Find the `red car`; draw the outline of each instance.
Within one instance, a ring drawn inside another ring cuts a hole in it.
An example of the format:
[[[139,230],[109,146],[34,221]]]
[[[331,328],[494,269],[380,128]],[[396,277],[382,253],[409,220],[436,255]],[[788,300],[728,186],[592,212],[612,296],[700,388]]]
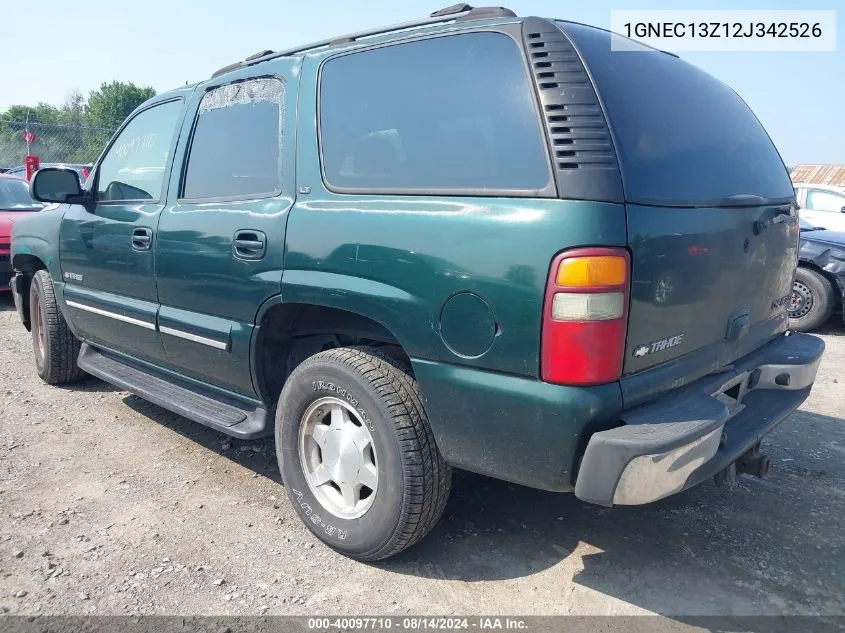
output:
[[[0,292],[10,290],[8,285],[11,274],[10,249],[12,226],[16,220],[30,213],[40,211],[44,206],[31,198],[27,183],[22,179],[15,176],[0,173]]]

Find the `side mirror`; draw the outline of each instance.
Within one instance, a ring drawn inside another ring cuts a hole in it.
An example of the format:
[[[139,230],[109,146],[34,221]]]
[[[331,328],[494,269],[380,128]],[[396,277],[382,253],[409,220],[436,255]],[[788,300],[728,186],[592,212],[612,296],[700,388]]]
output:
[[[86,196],[80,183],[78,173],[72,169],[56,168],[43,168],[35,173],[30,184],[30,193],[35,200],[50,203],[63,203],[67,202],[81,204],[86,202]]]

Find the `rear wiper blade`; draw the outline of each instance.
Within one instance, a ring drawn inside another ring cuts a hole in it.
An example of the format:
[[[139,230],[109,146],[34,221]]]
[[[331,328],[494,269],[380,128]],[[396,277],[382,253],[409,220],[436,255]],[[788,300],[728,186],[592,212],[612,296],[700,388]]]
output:
[[[732,195],[723,197],[719,202],[720,205],[727,206],[758,206],[772,203],[770,199],[754,194],[734,194]]]

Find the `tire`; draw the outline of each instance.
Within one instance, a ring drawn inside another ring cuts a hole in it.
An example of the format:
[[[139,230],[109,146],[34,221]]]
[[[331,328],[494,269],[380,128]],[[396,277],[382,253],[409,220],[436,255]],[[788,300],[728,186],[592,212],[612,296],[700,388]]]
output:
[[[835,295],[833,286],[823,275],[809,268],[799,266],[796,271],[791,298],[788,311],[790,329],[805,332],[812,331],[826,322],[831,315],[835,304]]]
[[[82,379],[87,375],[76,365],[81,343],[70,331],[63,315],[57,304],[52,280],[47,270],[39,270],[35,274],[30,285],[30,315],[33,346],[37,373],[42,380],[49,384],[54,385],[76,382]]]
[[[421,400],[418,387],[407,366],[375,348],[349,347],[323,351],[305,360],[291,374],[283,388],[277,409],[275,433],[276,450],[283,481],[293,506],[308,528],[326,544],[347,556],[366,562],[391,557],[421,540],[439,520],[445,508],[451,488],[451,470],[438,451]],[[356,459],[357,469],[345,466]]]

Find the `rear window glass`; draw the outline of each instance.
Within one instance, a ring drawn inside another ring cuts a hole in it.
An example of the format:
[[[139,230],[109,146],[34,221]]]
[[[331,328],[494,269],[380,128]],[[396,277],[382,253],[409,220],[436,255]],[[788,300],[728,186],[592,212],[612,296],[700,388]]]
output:
[[[755,195],[768,199],[789,199],[793,197],[791,182],[778,153],[762,126],[740,97],[729,87],[706,73],[674,56],[645,47],[632,51],[611,51],[611,33],[582,25],[559,23],[560,28],[569,36],[584,58],[598,90],[615,137],[627,198],[630,202],[675,205],[730,204],[729,196]],[[638,46],[628,41],[627,48]]]
[[[518,190],[535,191],[544,189],[551,181],[549,164],[525,66],[517,44],[505,34],[475,33],[394,45],[330,59],[321,70],[320,107],[321,139],[324,175],[328,184],[338,190],[423,193],[435,191],[476,192]]]

